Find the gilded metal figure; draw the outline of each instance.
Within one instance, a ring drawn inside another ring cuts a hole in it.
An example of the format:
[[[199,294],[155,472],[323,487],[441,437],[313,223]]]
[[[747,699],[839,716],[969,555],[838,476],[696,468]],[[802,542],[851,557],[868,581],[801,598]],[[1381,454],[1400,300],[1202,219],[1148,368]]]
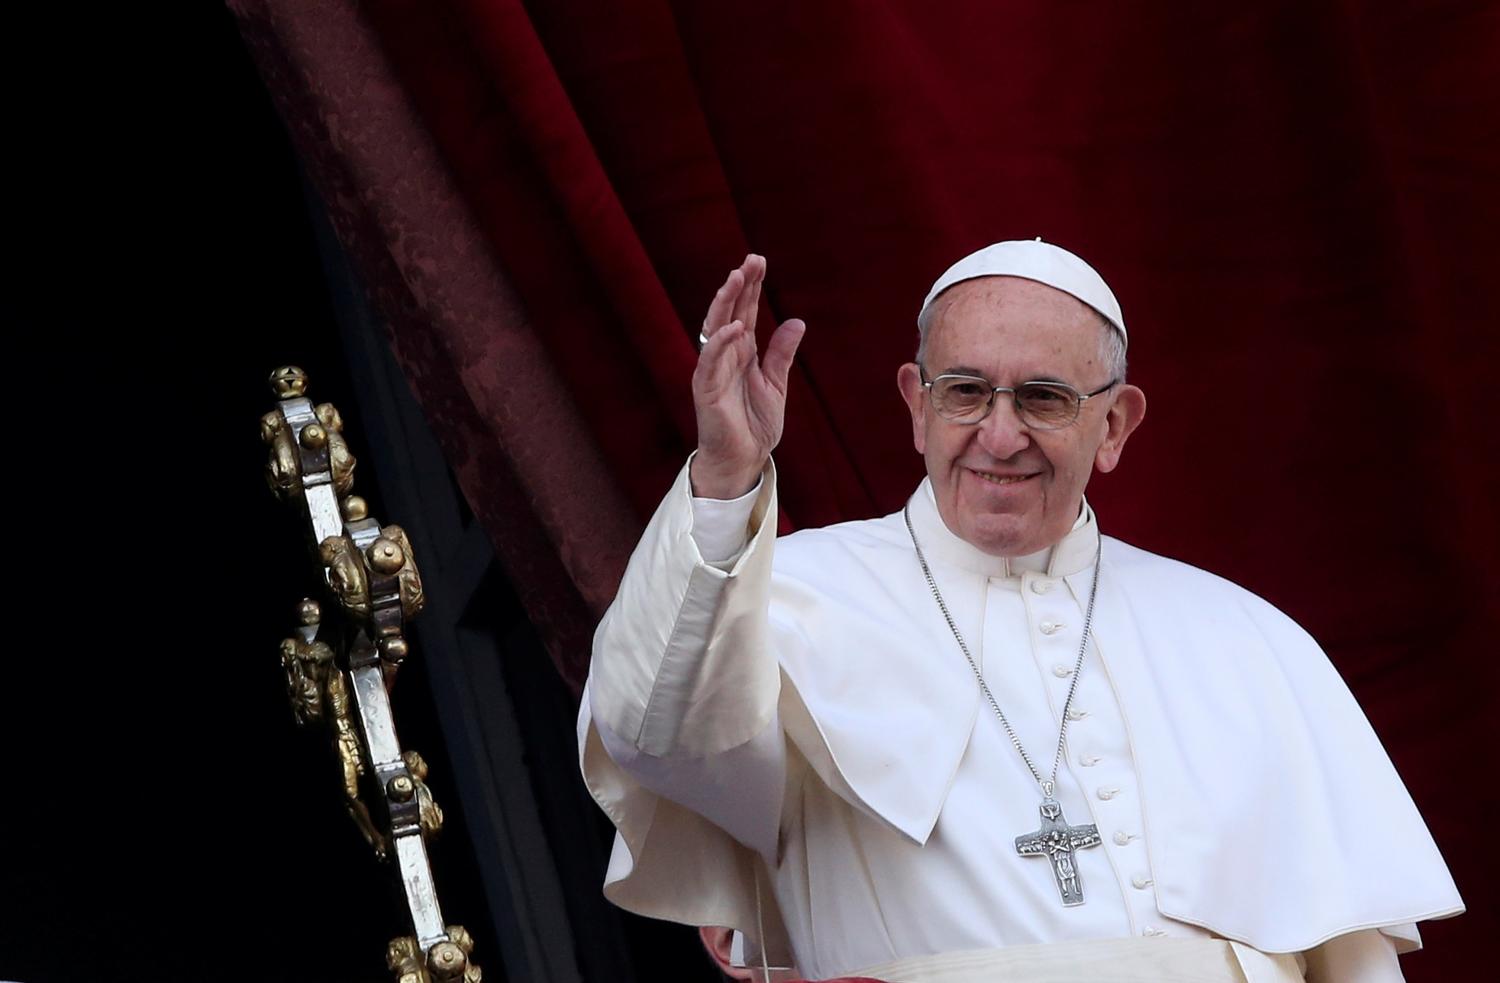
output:
[[[430,983],[416,938],[412,936],[403,936],[391,940],[388,944],[386,952],[386,963],[389,970],[396,975],[396,983]]]
[[[394,524],[382,526],[381,537],[398,545],[405,558],[397,573],[400,589],[403,619],[412,620],[425,607],[425,597],[421,579],[413,548],[407,535],[401,526]]]
[[[474,942],[467,930],[459,925],[449,925],[446,929],[448,940],[436,943],[427,951],[425,960],[415,936],[405,936],[394,939],[387,945],[386,956],[387,967],[396,975],[395,983],[482,983],[482,969],[471,961]]]
[[[368,619],[371,612],[368,575],[363,557],[348,536],[330,536],[321,543],[319,550],[320,561],[328,568],[329,583],[345,610],[357,620],[362,622]]]
[[[278,497],[284,500],[301,490],[301,473],[299,449],[279,410],[273,410],[262,417],[260,423],[261,440],[271,449],[265,472],[267,484]]]
[[[379,859],[386,859],[388,848],[386,838],[376,827],[360,793],[360,780],[366,772],[362,741],[352,712],[350,695],[343,672],[336,669],[328,674],[326,689],[327,708],[334,730],[334,748],[340,762],[342,785],[348,810],[356,825]]]
[[[420,817],[419,824],[425,838],[432,839],[442,828],[444,819],[442,810],[435,801],[425,780],[428,774],[428,766],[420,754],[414,750],[407,750],[401,755],[414,782]]]
[[[340,497],[347,495],[352,490],[356,462],[343,435],[344,423],[333,403],[321,403],[313,411],[324,429],[329,456],[330,469],[335,490]]]
[[[288,697],[298,724],[303,725],[324,719],[324,694],[334,659],[334,651],[326,643],[316,640],[308,642],[296,637],[283,640],[280,647],[282,665],[286,674]]]

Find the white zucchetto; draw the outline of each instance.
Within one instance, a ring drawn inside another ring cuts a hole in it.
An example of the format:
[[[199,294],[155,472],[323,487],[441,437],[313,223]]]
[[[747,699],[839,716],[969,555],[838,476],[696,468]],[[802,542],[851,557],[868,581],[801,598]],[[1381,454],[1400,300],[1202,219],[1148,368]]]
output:
[[[962,281],[988,276],[1013,276],[1035,281],[1067,293],[1095,310],[1116,328],[1128,346],[1128,338],[1121,309],[1116,297],[1100,275],[1086,262],[1066,249],[1043,241],[1039,237],[1034,240],[1010,240],[992,244],[961,259],[938,278],[924,300],[918,319],[919,325],[933,302],[944,290]]]

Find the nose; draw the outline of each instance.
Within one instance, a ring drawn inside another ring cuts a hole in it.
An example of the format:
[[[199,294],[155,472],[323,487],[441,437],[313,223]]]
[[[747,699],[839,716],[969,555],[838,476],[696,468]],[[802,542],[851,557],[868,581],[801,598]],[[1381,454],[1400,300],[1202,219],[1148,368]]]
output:
[[[1018,415],[1014,400],[1009,393],[996,393],[990,413],[976,425],[977,430],[976,439],[984,450],[997,459],[1007,459],[1025,449],[1031,442],[1030,430]]]

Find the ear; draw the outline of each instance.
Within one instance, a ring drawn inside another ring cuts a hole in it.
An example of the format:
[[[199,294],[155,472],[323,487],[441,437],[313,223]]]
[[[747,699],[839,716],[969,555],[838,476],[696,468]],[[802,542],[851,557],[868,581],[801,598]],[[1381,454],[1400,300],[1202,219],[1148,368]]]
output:
[[[698,931],[703,945],[722,973],[732,977],[738,977],[740,971],[730,963],[733,930],[726,927],[714,926],[701,926]]]
[[[1132,385],[1123,385],[1116,395],[1107,413],[1105,438],[1096,452],[1095,465],[1100,473],[1109,473],[1118,465],[1128,438],[1143,420],[1146,412],[1146,399],[1142,390]]]
[[[897,379],[898,387],[911,415],[913,430],[913,442],[918,454],[925,453],[925,443],[927,400],[928,393],[922,382],[920,367],[915,363],[905,363],[898,370]]]

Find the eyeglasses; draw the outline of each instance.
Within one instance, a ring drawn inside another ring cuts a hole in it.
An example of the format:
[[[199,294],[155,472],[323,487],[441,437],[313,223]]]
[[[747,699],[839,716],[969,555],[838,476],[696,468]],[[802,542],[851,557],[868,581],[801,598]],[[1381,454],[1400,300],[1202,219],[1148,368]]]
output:
[[[952,422],[968,425],[977,424],[987,417],[993,407],[995,395],[1002,392],[1010,393],[1018,417],[1025,426],[1040,430],[1062,429],[1075,422],[1085,401],[1106,392],[1120,381],[1113,380],[1093,392],[1083,393],[1065,384],[1056,382],[1028,381],[1014,387],[994,386],[983,377],[945,373],[928,382],[923,368],[923,384],[930,394],[933,407],[940,416]]]

